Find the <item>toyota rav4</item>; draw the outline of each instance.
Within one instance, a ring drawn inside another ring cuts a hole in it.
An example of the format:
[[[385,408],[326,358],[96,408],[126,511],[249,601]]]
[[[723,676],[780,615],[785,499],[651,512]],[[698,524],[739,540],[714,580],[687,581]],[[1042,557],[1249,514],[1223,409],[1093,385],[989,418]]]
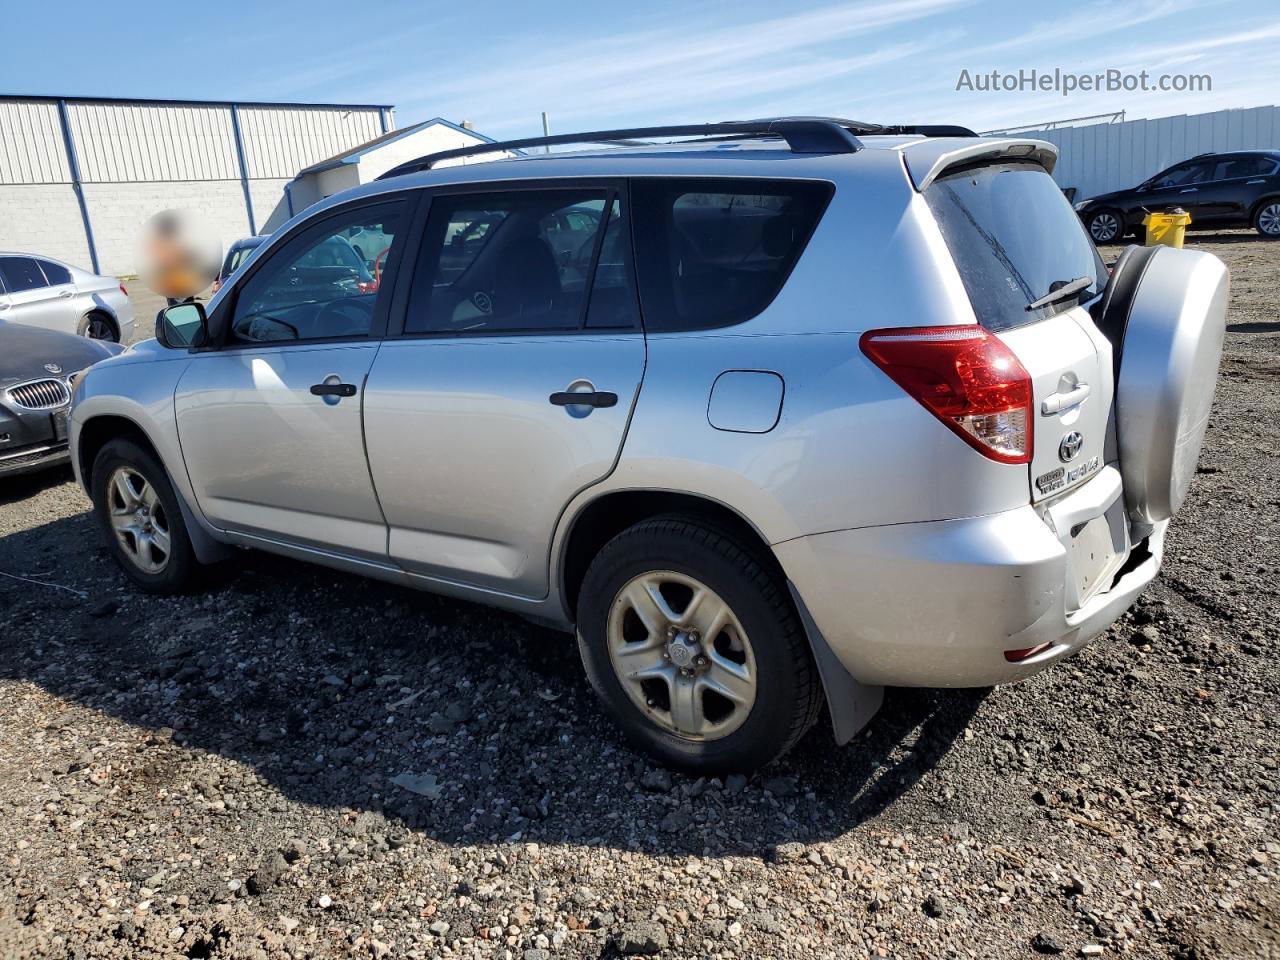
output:
[[[145,591],[178,592],[235,548],[255,548],[500,607],[574,632],[589,681],[627,736],[665,763],[706,773],[757,767],[789,749],[825,709],[842,744],[878,710],[884,685],[983,686],[1023,679],[1075,653],[1116,619],[1157,572],[1166,528],[1188,489],[1209,415],[1224,328],[1228,274],[1217,258],[1188,250],[1130,248],[1110,272],[1051,176],[1055,148],[1038,140],[977,138],[964,132],[804,118],[607,132],[490,144],[427,156],[310,208],[277,232],[210,302],[173,305],[158,318],[157,338],[95,365],[76,385],[71,431],[75,467],[119,565]],[[609,145],[440,168],[441,159],[573,142]],[[351,235],[381,235],[388,245],[376,266],[331,255]]]

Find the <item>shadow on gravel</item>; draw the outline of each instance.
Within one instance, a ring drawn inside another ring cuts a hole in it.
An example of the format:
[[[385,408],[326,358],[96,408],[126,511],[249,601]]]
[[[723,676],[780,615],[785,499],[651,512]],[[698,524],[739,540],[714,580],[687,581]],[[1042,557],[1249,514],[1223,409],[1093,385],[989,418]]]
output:
[[[32,473],[0,478],[0,505],[14,503],[28,498],[40,492],[74,480],[70,465],[66,465]]]
[[[1226,331],[1233,333],[1269,333],[1280,332],[1280,322],[1243,322],[1241,323],[1227,324]]]
[[[387,835],[411,829],[450,845],[519,840],[708,855],[727,853],[773,856],[781,843],[829,840],[878,815],[910,789],[947,754],[980,705],[986,691],[890,691],[881,714],[852,744],[837,750],[824,720],[791,755],[747,782],[695,780],[657,770],[623,743],[586,684],[572,638],[494,611],[249,552],[204,595],[175,598],[146,597],[125,585],[86,513],[0,539],[0,571],[28,570],[34,555],[48,580],[91,589],[84,601],[62,591],[0,579],[0,608],[6,611],[0,678],[20,679],[149,732],[122,751],[136,760],[150,793],[162,785],[200,804],[241,795],[245,778],[263,780],[289,800],[341,813],[367,811],[387,817]],[[253,769],[228,776],[226,765],[205,762],[214,753]],[[118,741],[128,735],[104,725],[101,736]]]

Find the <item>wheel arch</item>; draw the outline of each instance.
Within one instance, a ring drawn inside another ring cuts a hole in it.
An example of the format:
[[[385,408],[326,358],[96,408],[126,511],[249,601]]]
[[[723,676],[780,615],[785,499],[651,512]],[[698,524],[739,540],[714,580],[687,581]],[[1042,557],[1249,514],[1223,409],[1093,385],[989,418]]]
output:
[[[588,567],[601,548],[616,535],[636,523],[659,515],[681,515],[701,520],[736,535],[776,573],[784,574],[767,540],[760,531],[736,510],[720,501],[695,493],[654,489],[632,489],[608,491],[583,505],[571,519],[559,553],[558,582],[565,615],[569,622],[574,622],[580,589]]]
[[[114,439],[127,439],[137,444],[151,454],[170,475],[170,482],[181,507],[184,521],[196,555],[201,563],[210,564],[231,555],[231,548],[211,535],[202,519],[197,517],[187,501],[160,449],[152,440],[144,428],[131,418],[117,413],[103,413],[92,416],[79,425],[75,446],[76,468],[82,487],[92,500],[93,485],[92,470],[94,462],[104,446]]]
[[[1257,216],[1260,210],[1265,206],[1272,203],[1280,202],[1280,190],[1260,197],[1250,208],[1248,216],[1248,226],[1254,227]]]

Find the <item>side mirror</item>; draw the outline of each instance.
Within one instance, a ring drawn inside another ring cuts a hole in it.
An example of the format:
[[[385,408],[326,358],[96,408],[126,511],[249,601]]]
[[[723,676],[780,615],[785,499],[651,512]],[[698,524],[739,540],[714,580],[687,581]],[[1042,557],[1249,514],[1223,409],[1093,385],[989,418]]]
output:
[[[166,348],[177,349],[203,345],[208,339],[208,323],[203,304],[195,301],[188,301],[166,307],[157,314],[155,326],[156,339]]]

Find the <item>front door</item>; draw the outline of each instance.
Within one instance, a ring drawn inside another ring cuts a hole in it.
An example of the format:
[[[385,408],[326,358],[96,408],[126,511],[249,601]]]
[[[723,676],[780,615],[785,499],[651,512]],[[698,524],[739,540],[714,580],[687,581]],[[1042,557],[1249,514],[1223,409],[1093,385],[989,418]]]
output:
[[[0,319],[71,333],[76,333],[75,287],[70,282],[51,284],[44,274],[37,259],[21,256],[0,256]]]
[[[618,456],[645,364],[623,199],[611,184],[436,196],[432,202],[400,336],[388,339],[374,362],[365,395],[366,436],[370,466],[388,524],[390,557],[411,573],[533,598],[547,595],[549,547],[562,509],[577,493],[608,475]]]
[[[201,510],[215,526],[240,533],[366,559],[386,560],[386,529],[365,459],[361,408],[366,380],[377,352],[395,264],[377,264],[377,275],[346,239],[351,227],[380,230],[393,237],[408,217],[406,200],[394,200],[351,207],[301,229],[237,282],[210,327],[226,327],[221,347],[194,354],[178,385],[175,406],[182,449]]]

